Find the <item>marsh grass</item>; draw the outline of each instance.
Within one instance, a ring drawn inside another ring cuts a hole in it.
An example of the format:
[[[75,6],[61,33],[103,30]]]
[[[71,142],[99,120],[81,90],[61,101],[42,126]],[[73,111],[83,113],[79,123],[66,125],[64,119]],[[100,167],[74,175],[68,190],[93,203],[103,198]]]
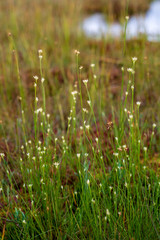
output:
[[[149,69],[158,65],[158,55],[144,59],[149,50],[146,46],[145,39],[133,42],[127,42],[124,33],[124,41],[119,43],[113,41],[111,45],[107,42],[96,43],[85,39],[83,35],[76,38],[69,28],[73,16],[76,20],[75,5],[72,1],[70,10],[66,6],[61,23],[57,20],[57,25],[52,29],[47,25],[48,39],[43,40],[40,24],[44,26],[43,18],[47,16],[41,10],[40,6],[36,10],[32,26],[25,22],[29,34],[24,36],[23,22],[19,21],[20,31],[16,26],[18,16],[16,12],[23,13],[23,4],[19,3],[11,5],[16,11],[11,12],[11,18],[9,22],[13,35],[10,35],[5,48],[6,54],[1,54],[2,63],[4,90],[1,90],[1,98],[3,103],[1,115],[3,123],[6,119],[6,124],[1,123],[1,130],[5,139],[5,147],[1,150],[0,161],[0,235],[2,239],[126,239],[160,239],[160,202],[159,157],[157,153],[159,149],[159,120],[158,105],[150,112],[151,101],[148,90],[151,85],[155,91],[155,99],[157,99],[158,92],[157,85],[159,77],[158,70],[153,73]],[[106,51],[109,47],[112,56],[121,87],[116,92],[112,92],[110,85],[115,84],[108,73],[113,66],[106,59]],[[59,66],[61,75],[52,75],[50,69],[53,60]],[[43,46],[37,54],[28,43],[34,29],[34,37],[32,41],[33,46]],[[22,70],[26,73],[25,64],[33,69],[25,81]],[[45,2],[48,12],[47,23],[53,21],[50,7]],[[13,138],[15,148],[12,152],[9,139]],[[14,104],[10,105],[16,91],[18,98]],[[32,16],[33,9],[29,9],[27,20]],[[152,47],[156,54],[159,44]],[[142,88],[146,89],[145,99],[144,101]],[[149,74],[153,74],[154,84],[150,79]],[[73,50],[74,46],[80,46],[80,50]],[[99,61],[104,55],[106,61]],[[115,62],[118,55],[120,63]],[[125,53],[122,58],[122,46]],[[52,38],[59,40],[52,43]],[[156,117],[153,111],[158,112]],[[20,48],[22,53],[17,52]],[[17,39],[20,33],[21,38]],[[61,13],[57,10],[57,15]],[[69,17],[68,12],[72,13]],[[58,26],[62,27],[57,30]]]

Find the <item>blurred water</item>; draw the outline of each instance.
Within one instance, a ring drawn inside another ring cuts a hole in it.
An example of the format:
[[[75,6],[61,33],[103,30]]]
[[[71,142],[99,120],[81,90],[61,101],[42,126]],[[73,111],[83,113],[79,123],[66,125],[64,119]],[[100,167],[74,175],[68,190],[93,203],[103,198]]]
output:
[[[139,37],[140,34],[146,34],[148,40],[151,41],[160,41],[160,1],[156,0],[150,4],[150,8],[149,9],[145,15],[141,15],[133,16],[129,19],[127,27],[127,39],[135,38]],[[110,36],[114,38],[118,38],[122,35],[124,27],[118,23],[108,24],[103,14],[97,13],[98,14],[94,14],[87,18],[82,22],[82,29],[87,37],[95,38],[99,39],[103,37]]]
[[[120,24],[119,23],[109,24],[107,22],[104,15],[100,13],[96,13],[88,17],[84,20],[82,24],[82,28],[86,36],[89,37],[99,39],[103,37],[106,37],[106,35],[110,35],[113,37],[120,37],[122,30],[122,28]]]

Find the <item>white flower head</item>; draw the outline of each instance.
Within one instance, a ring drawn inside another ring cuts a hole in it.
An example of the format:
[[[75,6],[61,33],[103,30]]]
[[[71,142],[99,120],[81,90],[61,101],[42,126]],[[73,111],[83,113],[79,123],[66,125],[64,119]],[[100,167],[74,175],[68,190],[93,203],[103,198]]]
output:
[[[42,84],[45,80],[44,78],[41,78],[41,79]]]
[[[95,64],[93,63],[89,65],[93,68],[95,67]]]
[[[137,57],[133,57],[132,60],[134,64],[137,60]]]
[[[90,185],[90,181],[91,180],[87,179],[87,185]]]
[[[154,122],[152,126],[154,130],[155,127],[156,129],[156,124]]]
[[[138,101],[136,103],[138,107],[142,104],[140,103],[142,102]]]
[[[38,80],[38,76],[35,75],[35,76],[32,77],[37,81]]]
[[[88,82],[88,79],[84,79],[86,80],[83,80],[83,82],[86,86]]]
[[[74,53],[78,56],[80,53],[78,50],[74,50]]]

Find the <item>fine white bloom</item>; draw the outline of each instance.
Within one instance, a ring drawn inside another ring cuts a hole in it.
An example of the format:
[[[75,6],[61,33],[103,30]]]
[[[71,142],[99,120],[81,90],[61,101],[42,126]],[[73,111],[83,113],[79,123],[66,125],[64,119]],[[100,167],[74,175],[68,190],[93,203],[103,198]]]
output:
[[[83,112],[88,113],[88,110],[85,108],[83,108]]]
[[[90,65],[93,69],[95,66],[95,64],[93,63]]]
[[[83,82],[86,86],[88,82],[88,79],[84,79],[86,80],[83,80]]]
[[[87,125],[85,126],[88,131],[90,127],[90,126],[91,125]]]
[[[42,49],[39,49],[38,52],[40,54],[44,53],[43,52]]]
[[[127,16],[124,18],[128,21],[129,20],[129,16]]]
[[[93,204],[95,204],[95,200],[93,199],[91,200]]]
[[[80,158],[80,153],[77,153],[77,158]]]
[[[71,93],[74,97],[78,92],[77,91],[72,91]]]
[[[142,104],[140,103],[142,102],[138,101],[136,102],[137,106],[140,106]]]
[[[127,71],[130,73],[134,74],[135,72],[132,68],[128,68]]]
[[[90,185],[90,181],[91,180],[87,179],[87,185]]]
[[[43,77],[41,80],[42,84],[45,80]]]
[[[153,130],[156,126],[156,125],[154,122],[152,126],[153,128]]]
[[[38,80],[38,76],[35,75],[35,76],[32,77],[37,81]]]
[[[146,152],[147,151],[147,147],[145,147],[142,149]]]
[[[91,101],[89,99],[87,102],[90,107],[91,105]]]
[[[133,57],[132,60],[134,64],[137,60],[137,57]]]
[[[118,153],[114,153],[112,154],[116,157],[118,157],[119,154]]]
[[[77,56],[78,55],[81,53],[77,50],[74,50],[74,52]]]
[[[54,162],[56,163],[53,163],[56,168],[58,168],[58,167],[60,163],[58,162]]]
[[[110,212],[107,208],[106,211],[106,215],[108,215],[109,217],[110,213]]]
[[[0,157],[4,158],[5,154],[4,153],[0,153]]]

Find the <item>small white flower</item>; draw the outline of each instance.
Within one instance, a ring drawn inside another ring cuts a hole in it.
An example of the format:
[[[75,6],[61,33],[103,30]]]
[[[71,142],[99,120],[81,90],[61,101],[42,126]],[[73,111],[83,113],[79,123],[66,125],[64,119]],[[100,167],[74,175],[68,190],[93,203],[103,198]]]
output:
[[[126,90],[125,95],[128,96],[128,92]]]
[[[129,20],[129,16],[127,16],[124,18],[128,21]]]
[[[72,91],[71,93],[73,96],[77,95],[78,92],[75,90],[76,91]]]
[[[0,157],[4,158],[5,154],[4,153],[0,153]]]
[[[93,63],[90,65],[93,69],[95,66],[95,64]]]
[[[88,110],[85,108],[83,108],[83,112],[88,113]]]
[[[77,154],[77,158],[80,158],[80,155],[82,154],[78,153]]]
[[[98,77],[94,74],[93,76],[95,80],[97,78]]]
[[[26,221],[25,220],[21,221],[24,223],[22,224],[26,224]]]
[[[140,106],[142,104],[140,103],[142,102],[138,101],[136,102],[137,106]]]
[[[90,185],[90,181],[91,180],[87,179],[87,185]]]
[[[132,60],[134,64],[137,60],[137,57],[133,57]]]
[[[38,113],[43,111],[43,109],[42,108],[38,108],[36,112],[38,115]]]
[[[154,122],[152,126],[154,130],[155,127],[156,129],[156,124]]]
[[[135,72],[132,68],[128,68],[127,71],[130,73],[134,74]]]
[[[90,125],[87,125],[85,126],[88,131],[90,129]]]
[[[95,200],[93,199],[91,200],[93,204],[95,204]]]
[[[88,79],[84,79],[86,80],[83,80],[83,82],[86,86],[88,82]]]
[[[91,101],[89,99],[87,102],[90,107],[91,105]]]
[[[145,147],[142,149],[146,152],[147,151],[147,147]]]
[[[119,153],[114,153],[112,154],[116,157],[118,157]]]
[[[37,81],[38,80],[38,76],[35,75],[35,76],[32,77]]]
[[[106,215],[109,216],[110,216],[110,213],[108,209],[106,209]]]
[[[59,162],[56,162],[54,163],[53,164],[57,169],[60,163]]]
[[[43,52],[42,49],[39,49],[38,52],[40,54],[44,53]]]
[[[134,85],[133,86],[132,84],[131,89],[134,90]]]
[[[77,55],[79,55],[81,53],[77,50],[76,50],[73,52]]]
[[[41,80],[42,84],[45,80],[43,77]]]

